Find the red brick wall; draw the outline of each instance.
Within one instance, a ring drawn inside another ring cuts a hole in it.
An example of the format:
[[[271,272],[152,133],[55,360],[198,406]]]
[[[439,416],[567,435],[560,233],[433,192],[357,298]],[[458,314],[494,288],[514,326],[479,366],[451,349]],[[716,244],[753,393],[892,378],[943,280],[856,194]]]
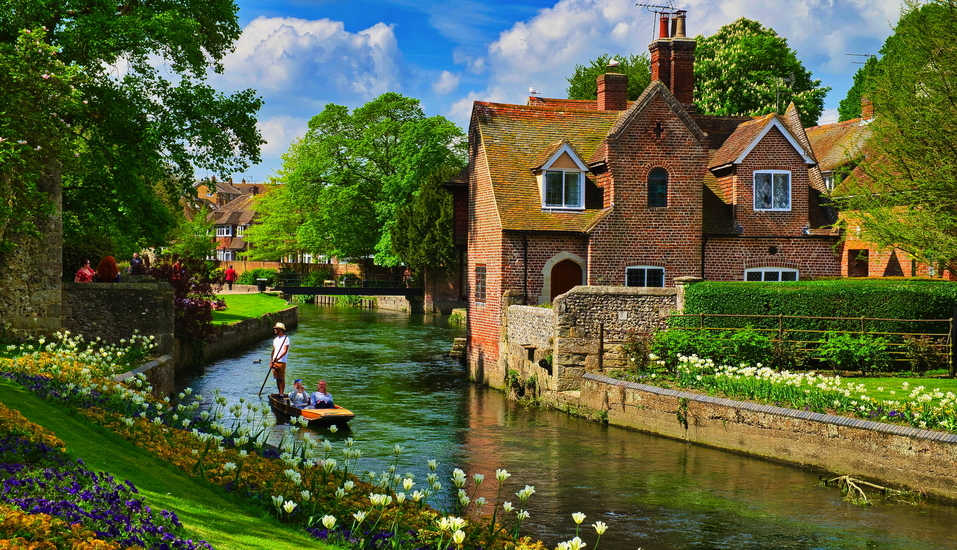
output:
[[[474,130],[470,134],[469,198],[467,282],[469,288],[467,338],[469,371],[482,383],[483,372],[496,366],[499,360],[499,347],[502,311],[503,277],[502,233],[492,191],[487,160],[483,150],[479,148],[479,137]],[[486,265],[486,302],[476,302],[474,293],[476,265]]]
[[[840,263],[839,250],[835,248],[836,238],[750,239],[737,237],[710,238],[705,245],[705,279],[710,280],[744,281],[744,269],[763,267],[780,267],[798,269],[801,281],[821,277],[831,277],[840,275]]]
[[[588,255],[588,285],[623,285],[625,281],[625,267],[643,265],[665,267],[666,286],[672,285],[674,277],[698,275],[700,263],[700,248],[702,221],[702,180],[707,162],[707,152],[661,98],[657,97],[647,105],[642,117],[634,122],[618,139],[608,143],[609,193],[613,211],[594,229],[590,240]],[[647,205],[647,184],[649,172],[658,166],[668,171],[668,207],[650,209]],[[658,122],[664,131],[658,135]]]
[[[809,224],[808,206],[809,202],[809,179],[807,166],[802,158],[777,127],[773,127],[768,132],[742,162],[735,166],[735,175],[733,179],[733,201],[735,205],[736,219],[744,229],[744,235],[779,236],[777,235],[800,236],[803,228]],[[791,211],[754,211],[753,174],[755,170],[791,170]]]

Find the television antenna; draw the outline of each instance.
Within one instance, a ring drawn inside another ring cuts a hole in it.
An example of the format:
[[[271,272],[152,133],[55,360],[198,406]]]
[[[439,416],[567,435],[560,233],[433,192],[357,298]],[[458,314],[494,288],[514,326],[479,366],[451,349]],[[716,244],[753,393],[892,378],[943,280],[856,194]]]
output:
[[[676,10],[673,0],[667,0],[668,5],[638,3],[636,6],[645,8],[648,12],[656,15],[663,14],[673,14]],[[654,19],[652,27],[652,41],[657,37],[657,19]]]
[[[847,53],[844,55],[851,56],[855,56],[871,58],[871,57],[875,57],[875,54],[865,54],[851,53]],[[866,60],[862,62],[860,61],[852,61],[852,63],[857,64],[866,64],[867,60]]]

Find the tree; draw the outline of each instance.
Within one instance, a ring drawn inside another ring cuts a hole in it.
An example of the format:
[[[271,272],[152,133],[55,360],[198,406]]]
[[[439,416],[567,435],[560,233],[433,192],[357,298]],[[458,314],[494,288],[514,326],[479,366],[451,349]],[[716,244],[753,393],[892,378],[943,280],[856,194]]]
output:
[[[298,233],[304,222],[302,211],[295,202],[293,194],[287,185],[278,185],[273,189],[257,196],[253,207],[257,213],[257,221],[246,230],[242,238],[251,245],[245,254],[247,259],[273,261],[286,257],[294,257],[305,251],[298,237]]]
[[[205,260],[214,254],[216,247],[216,243],[213,239],[214,231],[214,224],[208,220],[209,210],[204,207],[193,214],[191,219],[184,216],[172,233],[172,242],[168,252],[178,257],[201,260]]]
[[[441,116],[425,117],[418,100],[389,92],[350,112],[345,106],[330,104],[310,120],[308,133],[293,144],[284,156],[281,175],[289,187],[295,204],[301,209],[304,221],[298,232],[299,244],[310,252],[349,258],[367,257],[374,254],[378,265],[395,266],[403,262],[392,246],[390,229],[397,223],[396,209],[411,202],[420,185],[434,172],[445,167],[462,168],[467,142],[460,128]]]
[[[870,127],[872,132],[867,155],[861,166],[864,176],[851,179],[846,185],[847,193],[838,200],[843,209],[855,210],[861,219],[862,237],[883,246],[900,248],[925,264],[957,271],[957,129],[953,122],[957,91],[957,0],[933,0],[925,4],[908,0],[902,17],[881,50],[875,73],[868,81],[876,116]]]
[[[695,54],[695,105],[700,113],[711,115],[759,115],[775,112],[783,113],[789,103],[793,101],[801,114],[802,123],[806,127],[815,125],[823,110],[824,99],[830,87],[820,87],[820,80],[811,80],[811,74],[797,58],[795,51],[789,48],[786,39],[756,21],[741,18],[720,28],[715,34],[708,37],[698,36]]]
[[[568,99],[576,99],[593,100],[597,99],[597,78],[607,72],[617,72],[628,76],[628,101],[635,101],[650,83],[649,59],[647,54],[634,54],[626,56],[603,54],[597,58],[589,62],[588,66],[576,65],[574,74],[566,79],[569,85],[566,91]],[[617,69],[610,71],[608,64],[613,58],[619,62]]]
[[[877,66],[879,60],[875,57],[869,57],[864,65],[855,74],[853,78],[853,85],[848,91],[844,99],[840,101],[838,111],[839,122],[862,117],[862,110],[861,103],[862,97],[868,96],[867,80],[875,73]]]
[[[64,236],[66,248],[94,240],[106,243],[116,252],[126,253],[144,246],[163,244],[175,221],[176,201],[164,202],[160,195],[177,199],[192,183],[195,167],[221,172],[244,169],[249,162],[258,162],[261,138],[255,126],[255,114],[262,103],[250,89],[227,96],[216,92],[205,83],[207,71],[222,72],[221,60],[241,33],[233,0],[183,0],[175,3],[158,0],[121,0],[117,2],[66,0],[51,2],[0,0],[0,44],[10,47],[24,29],[47,28],[41,40],[54,51],[57,61],[83,74],[73,85],[79,96],[74,109],[59,109],[49,102],[37,102],[31,107],[33,119],[63,119],[58,138],[70,146],[47,152],[43,163],[62,176]],[[3,158],[3,168],[24,160]],[[27,139],[20,135],[4,135],[11,140]],[[166,187],[159,195],[154,191],[157,184]],[[21,51],[22,56],[32,55],[32,51]]]
[[[403,221],[391,227],[391,241],[396,253],[410,269],[413,273],[422,274],[428,269],[447,273],[458,267],[459,257],[453,241],[454,225],[453,196],[441,186],[457,173],[454,167],[437,170],[425,180],[411,203],[397,208],[397,218]]]

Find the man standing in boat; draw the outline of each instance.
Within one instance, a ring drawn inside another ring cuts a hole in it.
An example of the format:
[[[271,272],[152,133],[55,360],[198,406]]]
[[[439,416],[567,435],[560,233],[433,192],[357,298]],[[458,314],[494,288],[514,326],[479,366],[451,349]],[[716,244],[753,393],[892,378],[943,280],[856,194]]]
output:
[[[285,333],[285,325],[280,322],[275,324],[274,331],[276,337],[274,338],[270,364],[276,382],[279,395],[283,397],[285,386],[285,375],[287,359],[287,355],[290,344],[290,339]]]

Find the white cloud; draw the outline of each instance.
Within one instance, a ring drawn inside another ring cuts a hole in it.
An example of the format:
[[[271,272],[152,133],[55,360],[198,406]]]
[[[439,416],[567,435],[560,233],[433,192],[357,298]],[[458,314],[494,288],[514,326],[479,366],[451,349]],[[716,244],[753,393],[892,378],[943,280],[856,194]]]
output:
[[[264,157],[278,157],[287,151],[292,141],[304,135],[307,130],[308,119],[282,115],[268,118],[262,118],[257,122],[257,126],[267,143],[262,147],[261,152]]]
[[[224,59],[225,74],[214,78],[235,89],[249,87],[256,89],[265,96],[267,101],[274,95],[297,95],[320,96],[326,101],[336,101],[340,98],[353,98],[357,95],[366,99],[400,87],[401,54],[391,25],[379,23],[357,33],[346,32],[343,23],[327,19],[311,20],[284,17],[280,18],[257,17],[247,25],[236,45],[236,50]]]
[[[460,76],[444,70],[440,74],[437,80],[432,83],[432,90],[437,94],[444,95],[450,93],[456,89],[460,81]]]

